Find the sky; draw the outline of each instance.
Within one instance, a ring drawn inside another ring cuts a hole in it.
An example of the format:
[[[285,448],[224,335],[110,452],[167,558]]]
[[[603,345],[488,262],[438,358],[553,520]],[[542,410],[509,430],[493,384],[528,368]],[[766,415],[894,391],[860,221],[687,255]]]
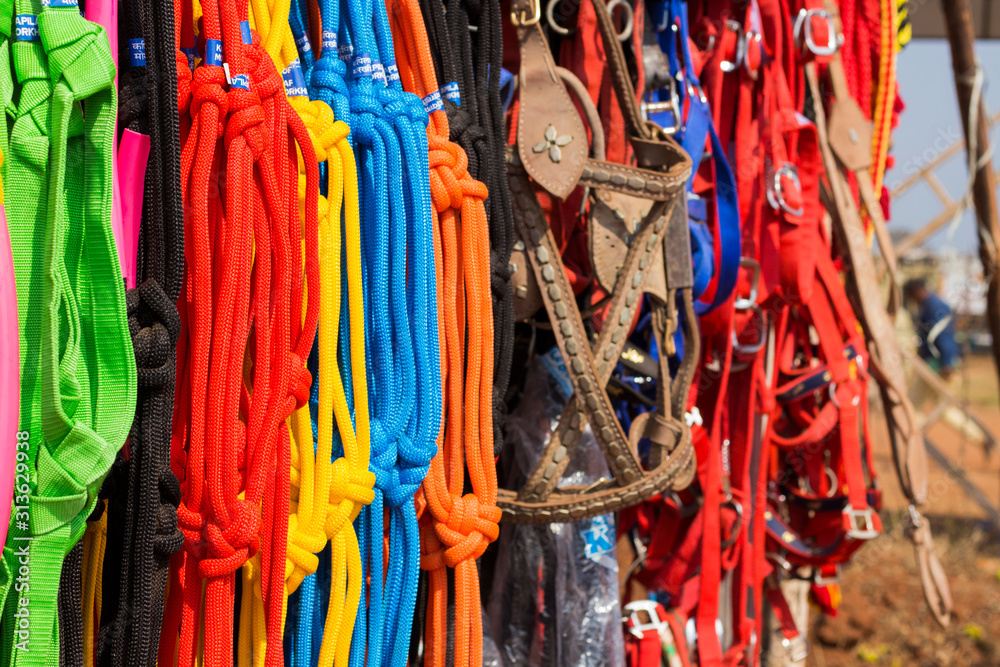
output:
[[[948,45],[944,39],[913,40],[899,55],[898,74],[899,90],[906,106],[894,135],[893,151],[896,161],[895,167],[887,173],[885,181],[890,189],[917,171],[954,142],[963,138]],[[900,195],[893,203],[890,230],[916,230],[937,216],[943,208],[936,196],[925,184],[921,183]],[[984,69],[986,84],[984,95],[988,113],[994,114],[1000,110],[1000,40],[979,40],[976,45],[978,57]],[[976,254],[977,242],[973,212],[967,211],[956,229],[939,231],[923,246],[935,252],[953,250],[963,254]],[[962,151],[934,172],[951,196],[957,199],[965,189],[967,182],[966,155]],[[1000,141],[1000,124],[991,133],[995,147]],[[994,171],[1000,166],[1000,145],[993,159]]]

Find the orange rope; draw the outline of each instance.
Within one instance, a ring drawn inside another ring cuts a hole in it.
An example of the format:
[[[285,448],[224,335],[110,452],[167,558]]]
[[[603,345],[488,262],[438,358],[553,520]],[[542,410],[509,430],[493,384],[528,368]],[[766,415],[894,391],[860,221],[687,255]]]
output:
[[[872,153],[873,160],[872,171],[875,192],[878,197],[881,193],[891,139],[892,119],[896,99],[897,17],[897,9],[896,0],[882,0],[880,22],[880,52],[877,87],[874,96],[874,107],[872,115],[874,126]]]
[[[467,174],[468,158],[459,146],[449,140],[449,125],[445,111],[432,111],[427,129],[432,197],[441,239],[439,297],[443,303],[444,322],[443,367],[446,428],[416,503],[421,516],[421,568],[429,572],[430,586],[425,642],[425,666],[444,667],[446,658],[448,590],[446,567],[455,569],[455,615],[454,666],[482,665],[482,622],[478,575],[475,561],[498,535],[497,481],[493,458],[493,430],[492,419],[493,327],[490,291],[489,236],[483,199],[487,196],[486,187]],[[390,0],[388,6],[401,82],[406,90],[423,97],[438,90],[429,43],[417,0]],[[463,495],[466,466],[473,491]]]

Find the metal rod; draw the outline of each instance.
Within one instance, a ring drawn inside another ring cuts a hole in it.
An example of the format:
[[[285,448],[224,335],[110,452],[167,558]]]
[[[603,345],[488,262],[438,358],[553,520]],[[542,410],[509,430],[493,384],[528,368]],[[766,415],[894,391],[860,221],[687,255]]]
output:
[[[975,93],[981,90],[981,73],[975,51],[973,16],[970,0],[942,0],[941,4],[945,15],[958,100],[968,149],[975,147],[972,163],[978,164],[989,153],[989,119],[981,96]],[[987,298],[988,325],[991,333],[994,359],[1000,375],[1000,273],[997,262],[997,249],[1000,245],[1000,226],[990,160],[986,160],[976,171],[972,194],[976,209],[979,232],[979,253],[988,287]]]

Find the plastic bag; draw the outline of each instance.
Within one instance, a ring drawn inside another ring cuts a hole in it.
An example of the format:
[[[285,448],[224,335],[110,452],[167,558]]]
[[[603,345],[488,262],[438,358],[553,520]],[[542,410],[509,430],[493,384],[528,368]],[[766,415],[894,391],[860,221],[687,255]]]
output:
[[[612,513],[576,523],[537,525],[503,524],[488,609],[489,622],[502,666],[619,667],[625,664],[619,601],[618,568],[615,553],[615,519]],[[531,471],[556,428],[566,400],[567,379],[560,376],[561,359],[552,350],[543,360],[534,359],[528,372],[525,393],[517,409],[508,417],[505,440],[515,453],[515,477],[523,478]],[[611,474],[588,425],[559,485],[592,483]]]

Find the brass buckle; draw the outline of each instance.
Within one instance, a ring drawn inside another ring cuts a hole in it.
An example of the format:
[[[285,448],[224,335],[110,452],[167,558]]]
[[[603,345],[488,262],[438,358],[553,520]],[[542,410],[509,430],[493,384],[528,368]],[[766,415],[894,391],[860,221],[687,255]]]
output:
[[[541,7],[540,0],[532,0],[533,14],[530,19],[526,18],[525,11],[515,12],[517,11],[511,11],[511,21],[515,26],[524,27],[528,27],[537,24],[540,20],[542,12]]]

